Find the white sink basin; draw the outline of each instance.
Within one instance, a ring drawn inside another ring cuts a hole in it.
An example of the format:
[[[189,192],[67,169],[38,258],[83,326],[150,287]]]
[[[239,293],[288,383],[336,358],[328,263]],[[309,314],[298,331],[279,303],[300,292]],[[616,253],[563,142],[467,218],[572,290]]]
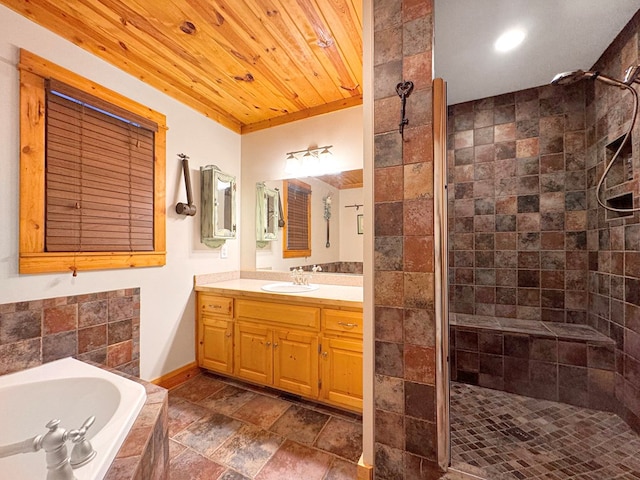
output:
[[[315,284],[307,285],[299,285],[287,282],[283,283],[278,283],[268,284],[261,287],[262,290],[270,292],[281,293],[303,293],[319,289],[319,285]]]

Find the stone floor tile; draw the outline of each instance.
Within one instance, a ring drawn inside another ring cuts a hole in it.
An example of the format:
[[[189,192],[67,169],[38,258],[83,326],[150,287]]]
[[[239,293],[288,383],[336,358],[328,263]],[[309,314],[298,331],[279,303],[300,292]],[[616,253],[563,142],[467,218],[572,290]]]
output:
[[[198,404],[213,411],[221,413],[226,415],[230,415],[242,407],[247,402],[255,397],[255,393],[239,387],[231,385],[226,385],[225,387],[215,392],[207,397],[200,400]]]
[[[182,444],[190,447],[196,451],[208,457],[210,457],[220,446],[240,429],[242,423],[219,413],[213,413],[197,421],[189,427],[173,437],[173,439]]]
[[[331,417],[319,435],[315,443],[317,448],[327,451],[353,462],[357,462],[362,452],[362,425],[359,423],[352,422],[337,418]]]
[[[265,430],[251,425],[244,425],[219,448],[211,455],[211,458],[243,474],[253,478],[275,452],[283,441],[281,437]]]
[[[171,461],[183,452],[187,447],[177,442],[172,439],[169,439],[169,460]]]
[[[211,413],[208,409],[185,400],[181,397],[172,397],[170,394],[169,399],[168,420],[169,430],[169,435],[173,436],[183,430],[196,421]]]
[[[225,467],[189,449],[187,449],[171,462],[170,467],[170,476],[171,480],[216,480],[225,471]]]
[[[349,462],[344,460],[340,458],[334,458],[330,468],[328,472],[323,480],[355,480],[357,476],[357,464],[353,462]]]
[[[262,395],[258,395],[250,400],[232,414],[234,417],[263,428],[268,428],[289,408],[290,403],[284,400],[272,397]]]
[[[179,397],[194,402],[196,402],[204,398],[225,387],[225,384],[219,380],[207,374],[201,374],[192,379],[179,387],[171,390],[170,397]]]
[[[320,432],[329,419],[329,415],[296,405],[292,405],[271,427],[270,430],[292,440],[309,445],[313,443]]]
[[[220,476],[218,480],[251,480],[251,478],[241,474],[241,473],[235,471],[230,469],[229,469],[223,473],[222,476]]]
[[[268,462],[255,478],[257,480],[322,480],[329,469],[333,457],[328,454],[293,441],[287,440]]]
[[[469,472],[490,480],[535,479],[561,480],[618,479],[640,479],[640,463],[637,459],[640,448],[640,436],[633,432],[620,417],[611,413],[577,407],[563,403],[536,399],[485,388],[451,382],[451,416],[452,466],[463,472]]]

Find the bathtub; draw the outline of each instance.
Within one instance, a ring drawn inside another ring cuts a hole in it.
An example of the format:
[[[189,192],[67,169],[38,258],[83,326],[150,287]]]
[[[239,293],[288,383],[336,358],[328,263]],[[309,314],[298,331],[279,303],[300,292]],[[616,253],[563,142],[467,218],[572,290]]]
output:
[[[100,480],[104,477],[142,407],[146,398],[144,386],[102,369],[71,358],[65,358],[36,367],[0,377],[0,445],[12,444],[47,432],[46,424],[52,419],[59,419],[61,428],[68,430],[80,428],[86,419],[95,414],[96,419],[86,435],[98,455],[87,464],[73,471],[77,480]],[[44,449],[37,452],[20,454],[0,459],[0,477],[4,479],[45,480],[47,472]],[[68,440],[67,447],[70,455],[73,444]]]

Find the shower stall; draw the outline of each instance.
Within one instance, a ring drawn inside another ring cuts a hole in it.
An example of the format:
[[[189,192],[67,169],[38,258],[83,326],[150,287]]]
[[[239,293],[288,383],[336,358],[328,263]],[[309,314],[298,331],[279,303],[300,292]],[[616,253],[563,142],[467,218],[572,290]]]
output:
[[[449,305],[451,378],[460,392],[465,384],[615,414],[640,433],[640,211],[640,128],[637,124],[639,59],[638,52],[639,22],[632,20],[590,71],[575,71],[556,75],[551,84],[456,105],[449,106],[447,159],[449,246]]]

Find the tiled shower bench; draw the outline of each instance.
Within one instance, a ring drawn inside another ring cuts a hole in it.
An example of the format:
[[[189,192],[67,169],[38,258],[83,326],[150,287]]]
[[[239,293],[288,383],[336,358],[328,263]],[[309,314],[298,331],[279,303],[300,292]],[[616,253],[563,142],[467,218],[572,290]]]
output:
[[[615,341],[589,327],[590,326],[450,313],[450,340],[451,380],[509,392],[532,397],[563,402],[574,405],[609,411],[614,411],[616,406],[614,395],[615,369]]]

